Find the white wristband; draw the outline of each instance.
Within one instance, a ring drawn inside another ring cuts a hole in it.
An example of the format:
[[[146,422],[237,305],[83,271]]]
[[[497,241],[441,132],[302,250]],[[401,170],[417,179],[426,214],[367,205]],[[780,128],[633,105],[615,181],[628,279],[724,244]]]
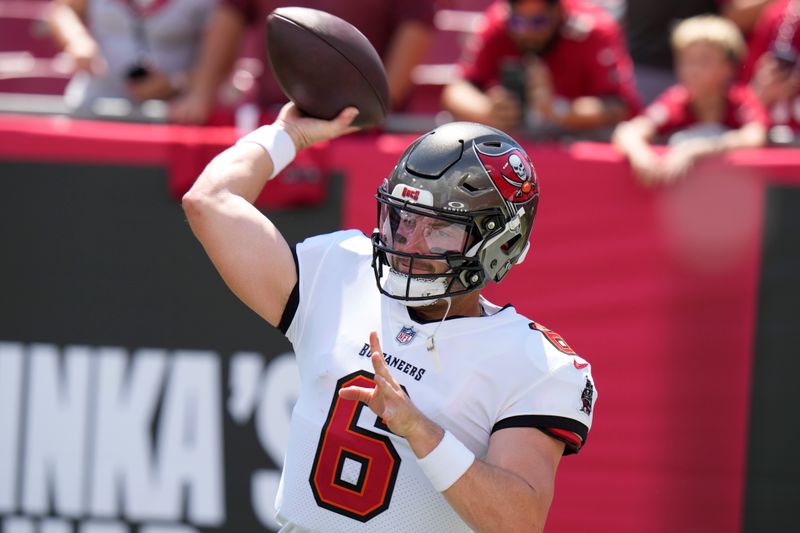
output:
[[[261,127],[247,134],[238,140],[236,144],[245,143],[255,143],[262,147],[269,155],[273,164],[273,171],[269,179],[273,178],[292,162],[296,155],[296,147],[293,141],[287,132],[280,126],[276,124],[269,124]]]
[[[440,492],[445,491],[457,481],[468,469],[472,464],[475,458],[474,454],[449,431],[445,431],[444,436],[438,445],[424,458],[418,458],[417,462],[436,490]]]

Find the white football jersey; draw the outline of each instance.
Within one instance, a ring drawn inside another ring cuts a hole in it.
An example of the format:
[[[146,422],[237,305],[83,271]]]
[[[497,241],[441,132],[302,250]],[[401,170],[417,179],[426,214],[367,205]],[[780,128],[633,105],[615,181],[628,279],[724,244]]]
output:
[[[426,341],[440,322],[419,323],[410,318],[407,306],[378,292],[372,267],[371,240],[358,231],[344,231],[310,238],[296,246],[299,282],[280,325],[295,348],[302,388],[292,414],[289,442],[276,504],[282,531],[352,532],[357,531],[459,532],[471,531],[421,471],[406,440],[395,435],[362,403],[340,399],[336,391],[348,385],[374,386],[368,334],[378,331],[388,367],[416,406],[432,420],[451,432],[480,458],[485,457],[492,432],[507,427],[537,427],[567,443],[567,453],[577,451],[588,435],[596,395],[588,363],[574,354],[559,336],[515,312],[512,307],[499,308],[482,299],[487,316],[447,318],[435,334],[437,356],[426,349]]]

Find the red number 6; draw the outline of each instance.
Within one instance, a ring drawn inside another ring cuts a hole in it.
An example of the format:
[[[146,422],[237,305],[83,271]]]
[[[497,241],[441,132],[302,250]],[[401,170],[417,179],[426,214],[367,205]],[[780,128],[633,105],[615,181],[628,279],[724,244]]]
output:
[[[395,448],[387,436],[356,426],[359,416],[365,405],[361,402],[339,398],[338,391],[347,386],[375,387],[374,374],[363,370],[349,374],[338,381],[326,422],[322,429],[309,481],[315,498],[319,506],[345,516],[365,522],[388,509],[401,460]]]

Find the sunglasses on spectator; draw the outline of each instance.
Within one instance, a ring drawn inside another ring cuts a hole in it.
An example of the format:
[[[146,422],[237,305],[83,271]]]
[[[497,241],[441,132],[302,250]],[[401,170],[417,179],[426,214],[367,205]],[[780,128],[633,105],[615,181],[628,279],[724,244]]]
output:
[[[547,14],[541,13],[543,14],[532,15],[530,16],[515,14],[510,15],[507,24],[510,31],[514,33],[523,33],[531,31],[540,31],[549,27],[552,23],[553,17]]]

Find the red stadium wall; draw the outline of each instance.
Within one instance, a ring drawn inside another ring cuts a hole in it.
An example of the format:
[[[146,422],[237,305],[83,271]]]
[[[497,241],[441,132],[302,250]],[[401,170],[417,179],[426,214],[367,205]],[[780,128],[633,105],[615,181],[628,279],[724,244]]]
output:
[[[559,333],[593,365],[599,395],[594,424],[585,450],[562,461],[548,530],[563,532],[733,532],[742,530],[748,443],[748,426],[766,190],[772,183],[800,187],[800,150],[745,151],[701,164],[687,179],[671,188],[646,190],[636,185],[625,163],[606,145],[580,143],[570,146],[528,145],[542,184],[542,200],[527,261],[487,294],[498,304],[512,303],[522,312]],[[175,202],[208,159],[236,138],[233,130],[111,124],[0,116],[0,182],[9,193],[0,200],[0,278],[22,284],[0,312],[0,366],[12,360],[8,346],[93,344],[99,346],[190,348],[221,353],[220,400],[229,402],[227,384],[238,371],[234,355],[254,351],[261,366],[273,364],[287,348],[277,334],[269,333],[228,295],[194,242]],[[271,211],[293,239],[340,225],[371,231],[376,213],[372,193],[412,137],[364,134],[337,141],[311,152],[275,186],[272,203],[308,204],[304,209]],[[268,525],[250,505],[253,470],[277,463],[254,436],[270,432],[269,420],[283,420],[284,415],[265,413],[260,429],[237,424],[228,409],[221,424],[226,511],[223,521],[198,521],[190,514],[170,521],[203,531],[239,530]],[[48,513],[31,506],[24,491],[27,469],[0,455],[0,479],[15,479],[0,483],[0,521],[37,520]],[[37,289],[48,274],[34,240],[56,231],[48,265],[77,277],[85,267],[73,254],[79,250],[93,273],[81,291],[53,276],[46,290]],[[32,444],[23,433],[5,448],[1,433],[9,420],[34,415],[0,408],[0,453],[24,454]],[[139,313],[103,313],[104,306],[119,306],[107,293],[115,287],[126,287]],[[71,313],[83,326],[72,329],[54,325]],[[64,301],[82,294],[85,304],[72,307]],[[123,511],[110,518],[140,524]],[[76,517],[96,518],[90,507]],[[146,261],[151,255],[162,258],[153,265]],[[176,300],[163,310],[160,300]],[[94,226],[108,226],[96,236]]]

